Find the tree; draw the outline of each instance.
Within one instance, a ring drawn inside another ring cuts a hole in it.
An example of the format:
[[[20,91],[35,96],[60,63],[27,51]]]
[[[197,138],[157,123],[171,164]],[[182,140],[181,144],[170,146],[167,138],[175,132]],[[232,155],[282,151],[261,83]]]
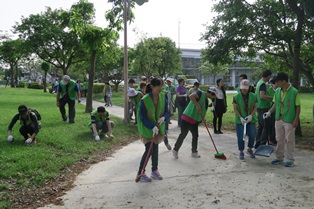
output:
[[[109,43],[113,40],[116,41],[118,37],[118,33],[112,28],[107,28],[103,29],[99,27],[93,26],[93,19],[95,15],[94,5],[86,0],[81,0],[76,4],[72,5],[70,12],[69,24],[71,29],[78,35],[82,43],[86,48],[86,49],[90,54],[89,80],[87,97],[86,104],[85,112],[87,113],[93,110],[92,102],[94,74],[95,70],[96,58],[97,53],[105,48],[111,44]]]
[[[165,37],[158,37],[156,38],[150,38],[144,39],[136,45],[134,53],[135,60],[134,61],[134,72],[140,75],[144,75],[148,77],[152,75],[156,76],[157,75],[163,77],[167,74],[174,74],[178,72],[182,71],[181,58],[181,51],[175,47],[175,43],[169,38]]]
[[[18,34],[20,38],[26,42],[29,52],[37,54],[42,60],[62,70],[63,74],[67,74],[69,67],[73,64],[87,60],[86,59],[86,54],[84,49],[77,34],[68,28],[69,20],[69,12],[62,10],[52,10],[49,6],[44,13],[38,14],[33,14],[26,18],[22,17],[21,20],[21,24],[14,25],[14,31]]]
[[[10,77],[10,78],[11,84],[10,82],[11,87],[15,87],[16,84],[18,79],[18,69],[19,63],[23,58],[27,57],[27,52],[23,49],[25,49],[24,41],[23,41],[19,39],[15,40],[9,40],[3,41],[1,45],[0,46],[0,60],[5,64],[9,65]]]
[[[224,75],[229,73],[229,70],[227,66],[226,65],[222,65],[219,63],[216,65],[213,64],[208,62],[209,61],[205,61],[199,68],[203,75],[206,75],[213,76],[214,83],[216,79],[215,79],[217,75]]]
[[[291,73],[291,82],[295,87],[299,87],[300,74],[305,75],[310,83],[314,86],[313,67],[314,63],[313,44],[313,40],[314,25],[310,18],[304,11],[304,7],[303,0],[257,0],[253,3],[243,0],[234,0],[230,1],[219,1],[214,7],[214,11],[219,14],[213,19],[213,24],[207,26],[207,31],[202,35],[202,39],[207,42],[205,57],[209,62],[218,63],[230,63],[229,54],[233,53],[236,55],[242,55],[249,51],[248,55],[255,56],[256,52],[261,51],[274,57],[279,61],[283,61]]]
[[[43,82],[44,90],[45,94],[47,92],[46,87],[47,79],[46,81],[48,70],[49,72],[50,66],[47,62],[43,62],[41,65],[41,68],[44,72],[44,77]]]

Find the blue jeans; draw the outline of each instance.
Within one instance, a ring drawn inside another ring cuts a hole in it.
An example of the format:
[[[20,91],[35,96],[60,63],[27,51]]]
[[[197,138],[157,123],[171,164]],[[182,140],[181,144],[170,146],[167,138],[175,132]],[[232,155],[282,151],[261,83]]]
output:
[[[250,123],[246,125],[246,129],[248,136],[248,146],[249,148],[253,148],[254,144],[254,142],[256,135],[256,128],[255,123]],[[245,146],[243,139],[244,126],[241,124],[236,124],[236,130],[238,141],[238,147],[239,151],[243,151]]]

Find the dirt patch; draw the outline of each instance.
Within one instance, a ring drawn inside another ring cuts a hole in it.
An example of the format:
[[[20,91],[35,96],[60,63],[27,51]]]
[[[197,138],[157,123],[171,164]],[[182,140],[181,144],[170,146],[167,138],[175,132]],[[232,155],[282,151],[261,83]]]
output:
[[[10,185],[10,192],[11,196],[10,200],[14,203],[10,208],[15,209],[34,209],[49,204],[62,205],[63,203],[60,197],[64,195],[66,191],[68,191],[75,186],[73,183],[77,175],[90,167],[92,165],[104,161],[120,148],[129,144],[130,143],[135,141],[137,139],[129,138],[114,145],[112,149],[97,153],[96,155],[88,159],[82,159],[78,162],[72,166],[66,167],[60,176],[50,180],[40,187],[36,188],[22,188],[16,185],[11,182],[5,182]]]

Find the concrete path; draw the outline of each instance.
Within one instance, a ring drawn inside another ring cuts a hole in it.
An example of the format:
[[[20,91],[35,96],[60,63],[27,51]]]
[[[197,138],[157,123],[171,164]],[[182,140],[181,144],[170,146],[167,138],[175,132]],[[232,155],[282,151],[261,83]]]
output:
[[[77,176],[74,188],[69,191],[62,197],[64,205],[47,205],[41,209],[91,209],[140,208],[144,209],[159,208],[219,208],[223,209],[260,208],[294,208],[314,208],[314,157],[313,152],[300,150],[296,150],[296,167],[288,168],[281,165],[275,166],[269,163],[274,158],[274,154],[270,158],[260,157],[253,159],[246,156],[245,160],[239,160],[235,133],[226,131],[220,135],[213,134],[218,150],[224,152],[228,159],[224,160],[214,159],[215,152],[211,141],[205,128],[200,127],[199,134],[199,153],[202,157],[197,159],[191,157],[191,134],[187,136],[179,153],[179,159],[174,159],[171,153],[163,144],[159,144],[159,170],[164,178],[163,180],[154,180],[150,183],[134,182],[141,157],[144,151],[144,146],[139,140],[124,147],[116,152],[113,156],[102,162],[92,166],[87,170]],[[170,145],[174,144],[180,131],[174,119],[170,126],[169,137]],[[108,107],[109,113],[123,118],[123,108],[114,107]],[[147,174],[150,174],[151,160],[147,166]],[[95,102],[94,108],[104,104]]]

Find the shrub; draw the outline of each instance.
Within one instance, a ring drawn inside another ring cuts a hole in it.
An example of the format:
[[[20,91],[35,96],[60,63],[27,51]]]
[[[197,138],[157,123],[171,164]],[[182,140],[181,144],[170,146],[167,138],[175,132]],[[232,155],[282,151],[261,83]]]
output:
[[[303,93],[314,93],[314,87],[305,86],[301,86],[299,89],[300,92]]]
[[[94,83],[93,92],[95,94],[102,93],[104,89],[105,85],[104,83]]]

